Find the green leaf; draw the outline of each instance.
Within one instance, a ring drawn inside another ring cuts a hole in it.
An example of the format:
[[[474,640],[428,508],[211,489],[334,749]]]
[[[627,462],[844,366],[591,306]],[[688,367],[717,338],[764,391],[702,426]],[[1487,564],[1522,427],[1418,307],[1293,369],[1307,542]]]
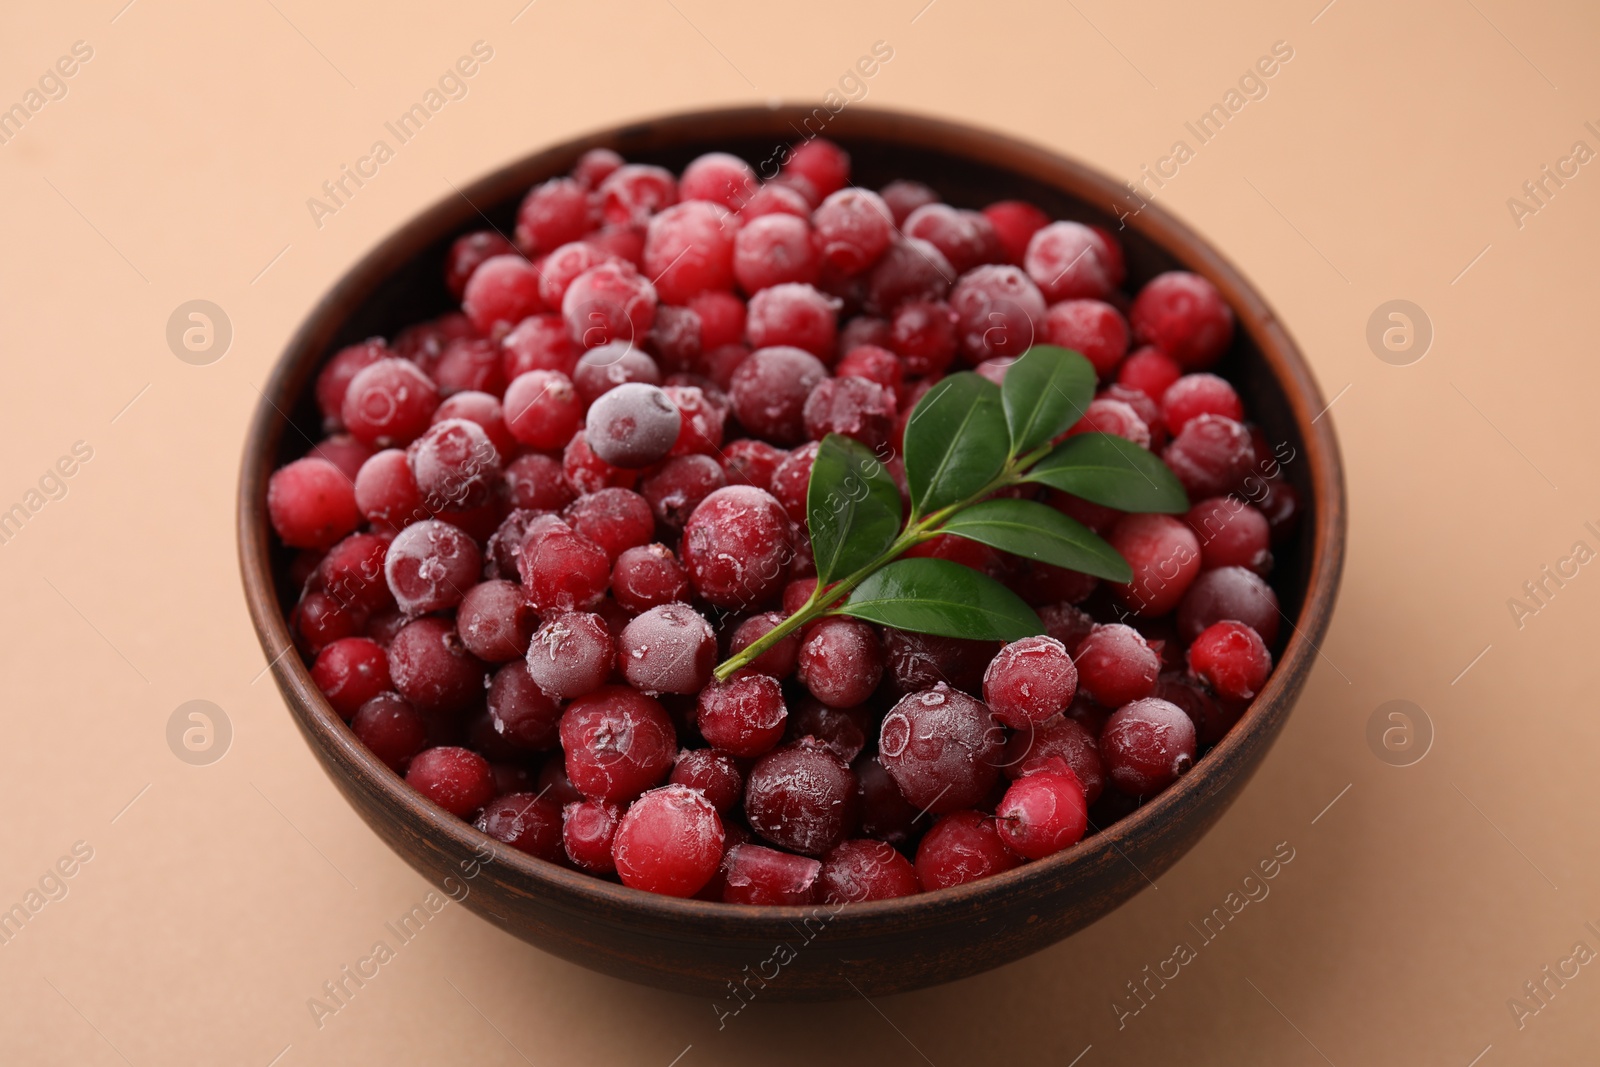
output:
[[[1081,419],[1094,394],[1096,374],[1092,364],[1080,353],[1052,345],[1035,345],[1007,369],[1002,389],[1004,412],[1009,429],[1012,455],[1022,455],[1060,435]]]
[[[925,515],[976,494],[1002,470],[1007,458],[1007,434],[999,387],[969,371],[945,377],[920,400],[907,423],[904,444],[905,468],[914,514]]]
[[[1126,583],[1133,579],[1130,567],[1114,548],[1082,524],[1046,505],[1028,500],[994,499],[976,504],[958,512],[941,527],[941,532],[953,534],[1031,559],[1093,575],[1113,582]]]
[[[1004,586],[973,569],[945,560],[930,558],[899,559],[872,574],[836,609],[838,613],[917,633],[980,640],[1009,641],[1044,633],[1044,626],[1032,608]]]
[[[838,434],[830,434],[822,441],[813,464],[808,488],[807,515],[819,586],[824,586],[871,563],[892,543],[900,530],[902,509],[899,489],[879,459],[863,444]]]
[[[1136,444],[1121,437],[1100,433],[1085,433],[1069,438],[1027,471],[1024,480],[1050,486],[1104,506],[1128,512],[1180,514],[1190,505],[1181,483],[1158,457]]]

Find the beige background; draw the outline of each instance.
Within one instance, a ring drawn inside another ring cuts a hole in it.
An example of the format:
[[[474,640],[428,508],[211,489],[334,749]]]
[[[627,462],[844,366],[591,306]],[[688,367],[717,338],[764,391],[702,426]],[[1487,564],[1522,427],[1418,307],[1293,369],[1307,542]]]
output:
[[[79,840],[94,856],[0,953],[0,1062],[23,1064],[631,1063],[1012,1063],[1529,1064],[1595,1062],[1600,1026],[1600,966],[1587,966],[1519,1030],[1506,1001],[1600,926],[1595,629],[1600,567],[1586,567],[1518,630],[1506,601],[1600,522],[1600,476],[1593,447],[1595,238],[1600,234],[1600,164],[1589,164],[1519,229],[1505,201],[1600,123],[1593,5],[1499,0],[1238,0],[1223,4],[891,2],[754,5],[698,0],[370,5],[253,0],[230,3],[9,4],[0,20],[0,104],[10,104],[79,39],[94,55],[0,153],[2,510],[80,440],[94,455],[0,552],[6,742],[0,746],[0,907],[19,900]],[[1259,283],[1302,344],[1331,400],[1348,465],[1352,542],[1340,606],[1306,695],[1253,784],[1206,840],[1144,895],[1072,941],[987,976],[914,995],[807,1008],[758,1003],[719,1032],[709,1004],[619,983],[540,954],[452,905],[321,1030],[305,1003],[428,889],[355,818],[308,754],[263,669],[236,577],[232,504],[242,432],[278,350],[308,307],[353,260],[420,207],[516,155],[600,125],[679,108],[819,97],[878,39],[895,48],[865,100],[985,124],[1064,150],[1125,179],[1155,160],[1277,40],[1295,58],[1159,195]],[[464,100],[452,103],[319,230],[304,203],[479,38],[495,49]],[[1121,1031],[1110,1004],[1284,840],[1297,858],[1227,930]],[[1403,368],[1379,361],[1364,340],[1368,315],[1394,297],[1419,303],[1437,331],[1427,358]],[[195,297],[217,302],[235,328],[227,357],[207,367],[180,363],[163,337],[172,309]],[[220,763],[188,767],[168,751],[166,720],[191,698],[225,708],[235,735]],[[1420,704],[1436,733],[1425,760],[1397,769],[1368,748],[1367,719],[1392,698]]]

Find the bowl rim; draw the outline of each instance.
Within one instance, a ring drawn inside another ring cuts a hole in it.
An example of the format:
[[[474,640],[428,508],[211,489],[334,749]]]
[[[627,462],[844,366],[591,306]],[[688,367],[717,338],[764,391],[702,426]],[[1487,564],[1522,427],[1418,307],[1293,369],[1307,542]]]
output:
[[[321,694],[294,648],[286,615],[278,609],[265,504],[268,451],[291,421],[278,404],[302,362],[323,359],[328,339],[355,307],[393,274],[395,263],[461,227],[486,202],[528,185],[527,174],[570,162],[589,148],[666,135],[693,135],[699,125],[733,126],[751,135],[768,134],[776,123],[811,117],[818,108],[792,104],[677,111],[607,127],[525,153],[413,214],[348,268],[303,319],[277,357],[245,438],[237,503],[239,564],[251,619],[277,685],[303,733],[359,779],[351,784],[385,796],[428,832],[441,835],[463,854],[490,854],[534,894],[545,887],[662,924],[688,924],[685,929],[746,927],[752,935],[814,916],[819,908],[835,908],[835,923],[876,922],[908,912],[966,914],[1025,886],[1061,878],[1070,869],[1126,856],[1126,845],[1230,775],[1232,760],[1263,730],[1275,735],[1315,658],[1332,613],[1345,556],[1345,485],[1340,455],[1323,396],[1300,350],[1263,297],[1235,266],[1159,204],[1148,202],[1119,221],[1218,287],[1283,391],[1306,452],[1315,520],[1305,592],[1289,637],[1267,683],[1226,736],[1173,785],[1102,831],[1055,855],[962,885],[892,899],[843,905],[743,905],[664,896],[568,869],[511,848],[411,790],[402,778],[368,751]],[[1007,169],[1056,188],[1095,209],[1089,194],[1102,198],[1108,214],[1128,201],[1128,187],[1069,155],[989,128],[908,111],[852,105],[831,116],[828,126],[851,137],[876,138],[913,147],[958,144],[962,153],[1004,159]]]

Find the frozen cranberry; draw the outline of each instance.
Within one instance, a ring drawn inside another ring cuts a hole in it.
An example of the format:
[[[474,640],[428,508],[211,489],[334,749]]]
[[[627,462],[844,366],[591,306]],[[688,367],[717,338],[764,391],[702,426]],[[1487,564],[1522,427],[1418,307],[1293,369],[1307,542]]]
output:
[[[1188,662],[1191,672],[1225,701],[1244,702],[1253,699],[1271,672],[1272,657],[1260,635],[1250,626],[1243,622],[1227,620],[1214,623],[1198,635],[1188,649]]]
[[[515,236],[518,245],[529,255],[550,251],[570,241],[578,240],[590,227],[588,191],[582,183],[568,178],[555,178],[535,187],[520,204]]]
[[[502,254],[484,260],[467,281],[463,295],[463,309],[477,330],[487,336],[497,327],[509,328],[528,316],[543,310],[539,292],[539,271],[527,260],[518,254]]]
[[[654,535],[655,521],[649,502],[640,494],[627,489],[611,487],[585,494],[566,508],[563,517],[575,532],[596,544],[604,551],[609,562],[614,562],[625,550],[649,543]]]
[[[268,514],[274,529],[285,545],[304,548],[328,548],[355,529],[362,519],[351,480],[326,459],[302,458],[273,471],[268,483],[267,500]]]
[[[1109,304],[1097,299],[1073,299],[1054,304],[1049,309],[1044,320],[1043,337],[1047,342],[1082,353],[1091,363],[1102,380],[1112,373],[1127,352],[1129,329],[1121,313]]]
[[[711,202],[736,211],[753,195],[759,184],[754,171],[745,161],[728,153],[713,152],[697,157],[684,168],[679,183],[679,195],[685,201],[697,200]]]
[[[350,381],[341,410],[344,425],[358,439],[378,447],[407,444],[425,431],[439,402],[439,395],[433,382],[414,364],[404,359],[380,359],[363,369]]]
[[[596,188],[608,176],[625,163],[623,157],[610,148],[597,147],[586,151],[579,159],[572,171],[572,178],[587,188]]]
[[[874,383],[890,391],[892,397],[894,390],[903,384],[905,370],[899,358],[890,350],[871,344],[863,344],[850,349],[835,367],[835,372],[839,378],[852,377],[861,378]]]
[[[786,214],[809,220],[813,208],[810,199],[796,189],[786,185],[769,182],[758,187],[739,210],[739,215],[746,225],[753,220],[775,214]]]
[[[558,615],[546,621],[533,634],[526,651],[526,665],[529,676],[546,696],[556,699],[572,699],[593,692],[607,682],[615,663],[615,649],[611,634],[602,617],[591,613],[573,612]]]
[[[957,274],[962,274],[984,263],[996,236],[991,223],[980,213],[957,209],[942,203],[931,203],[918,208],[907,218],[902,228],[907,237],[926,241],[939,250]]]
[[[794,283],[810,284],[818,280],[820,261],[810,223],[804,218],[778,212],[750,220],[738,233],[734,241],[733,272],[741,288],[747,293],[754,294],[776,285]]]
[[[763,838],[779,846],[805,855],[822,856],[847,835],[855,820],[856,780],[847,766],[820,744],[803,741],[774,750],[761,757],[748,775],[745,798],[745,813],[752,829]]]
[[[699,322],[699,347],[703,354],[723,346],[743,341],[746,314],[744,302],[734,293],[710,290],[693,295],[687,303]]]
[[[425,747],[427,731],[423,718],[409,702],[392,692],[378,693],[362,705],[353,717],[352,728],[358,739],[380,760],[397,773],[403,773],[410,760]]]
[[[1235,566],[1244,567],[1260,575],[1270,572],[1273,561],[1270,549],[1270,526],[1265,516],[1257,509],[1234,497],[1214,497],[1198,502],[1184,517],[1200,541],[1203,566],[1207,569]]]
[[[1141,342],[1155,345],[1187,371],[1203,370],[1215,363],[1231,344],[1234,330],[1234,315],[1212,283],[1196,274],[1182,271],[1172,271],[1155,276],[1143,287],[1132,305],[1130,321],[1135,337]]]
[[[585,799],[566,803],[563,812],[562,840],[564,853],[576,867],[600,875],[615,873],[616,868],[612,855],[613,841],[622,817],[621,809],[606,801]]]
[[[1127,561],[1133,573],[1132,582],[1116,587],[1119,600],[1142,617],[1164,616],[1175,608],[1200,572],[1201,562],[1199,541],[1190,527],[1177,516],[1153,514],[1129,514],[1120,519],[1110,533],[1109,542]]]
[[[646,337],[654,321],[658,297],[654,286],[630,264],[620,261],[609,261],[589,269],[572,281],[563,298],[562,315],[575,342],[584,350],[616,341],[632,344]]]
[[[1219,743],[1242,714],[1243,705],[1235,702],[1223,702],[1214,698],[1199,681],[1191,677],[1174,673],[1163,676],[1156,689],[1155,696],[1178,706],[1194,723],[1198,746],[1204,748]]]
[[[780,679],[789,677],[797,668],[800,637],[798,633],[789,632],[741,670],[755,673],[768,674]],[[778,612],[767,612],[752,616],[739,624],[729,641],[729,656],[736,655],[775,628],[784,620],[785,614]]]
[[[497,840],[548,862],[560,862],[564,856],[562,844],[563,817],[560,806],[553,800],[528,792],[516,792],[498,797],[487,804],[476,820],[476,827]]]
[[[1007,265],[986,265],[975,268],[961,277],[950,294],[950,306],[957,316],[957,330],[962,352],[969,363],[976,365],[988,359],[1021,356],[1042,333],[1042,326],[1047,308],[1039,290],[1019,268]]]
[[[631,489],[637,479],[637,473],[631,470],[614,467],[595,455],[589,447],[583,434],[576,434],[568,444],[563,453],[562,462],[563,472],[570,487],[581,494],[590,495],[607,488]]]
[[[579,353],[564,319],[559,314],[540,314],[526,318],[501,340],[503,377],[509,382],[532,370],[549,370],[571,375]]]
[[[1068,431],[1069,435],[1094,432],[1119,436],[1147,449],[1153,440],[1150,428],[1131,405],[1121,400],[1098,397],[1087,404],[1082,418]]]
[[[726,479],[722,469],[715,459],[705,455],[683,455],[670,459],[641,483],[640,491],[650,505],[658,523],[666,530],[680,531],[699,504],[713,492],[726,486]]]
[[[799,679],[821,702],[837,707],[852,707],[865,701],[876,688],[882,676],[884,661],[882,649],[876,633],[870,625],[860,620],[843,617],[831,617],[814,624],[803,635],[798,662]]]
[[[678,431],[668,453],[672,456],[698,455],[713,455],[720,452],[728,409],[725,397],[708,382],[705,387],[685,385],[668,385],[663,391],[666,399],[673,407],[678,417]]]
[[[494,786],[489,764],[482,756],[465,748],[441,746],[424,750],[412,759],[405,774],[406,783],[427,798],[457,817],[465,818],[492,801],[494,794]]]
[[[985,669],[999,649],[997,643],[914,633],[886,627],[883,641],[887,668],[896,694],[903,695],[928,689],[941,682],[970,694],[980,693]]]
[[[958,810],[944,816],[925,835],[917,850],[915,868],[920,884],[926,892],[962,884],[1003,872],[1018,865],[1020,859],[1006,844],[997,831],[993,818],[973,810]]]
[[[703,689],[697,699],[697,725],[702,736],[716,748],[741,757],[755,757],[771,750],[783,736],[787,713],[781,689],[774,677],[750,672],[742,672],[725,683],[715,683]]]
[[[908,801],[927,811],[942,813],[969,807],[983,799],[998,776],[998,758],[1005,733],[982,702],[940,683],[929,689],[903,697],[884,719],[880,730],[879,755],[885,767]]]
[[[795,614],[809,604],[817,589],[818,579],[814,576],[792,578],[784,587],[781,600],[782,615],[786,616]]]
[[[1002,759],[1005,773],[1009,778],[1016,779],[1029,772],[1030,766],[1053,757],[1065,762],[1082,787],[1087,803],[1093,804],[1101,794],[1105,779],[1103,765],[1095,735],[1082,723],[1063,714],[1013,734],[1006,744]]]
[[[697,367],[702,353],[699,316],[689,307],[662,304],[658,307],[656,317],[646,341],[647,346],[655,355],[661,368],[674,373],[686,372]]]
[[[1164,397],[1166,390],[1182,376],[1182,368],[1161,350],[1152,346],[1146,346],[1136,350],[1124,359],[1118,369],[1117,380],[1119,384],[1137,389],[1157,403]]]
[[[833,359],[839,301],[806,284],[785,283],[762,289],[750,298],[746,323],[746,336],[752,348],[759,350],[782,346],[801,349],[821,359]]]
[[[1070,703],[1077,687],[1077,670],[1062,643],[1048,636],[1023,638],[1005,646],[990,664],[984,676],[983,696],[991,711],[1001,723],[1019,730],[1038,724],[1066,708]]]
[[[1067,848],[1081,839],[1087,826],[1087,804],[1084,788],[1069,769],[1065,774],[1046,771],[1025,774],[1010,786],[996,809],[995,827],[1000,836],[1011,849],[1028,859],[1038,860]]]
[[[892,214],[878,194],[858,188],[845,188],[828,195],[813,215],[812,221],[823,261],[846,274],[856,274],[872,266],[889,246],[894,230]]]
[[[813,441],[790,452],[775,469],[770,480],[770,490],[792,520],[804,528],[808,522],[807,507],[810,473],[820,446],[818,442]]]
[[[612,571],[611,586],[613,595],[620,604],[631,613],[639,613],[663,604],[687,599],[690,590],[687,575],[670,549],[659,543],[628,548],[618,555]]]
[[[543,450],[560,448],[572,439],[582,416],[583,404],[571,380],[558,371],[534,370],[520,375],[507,387],[504,404],[507,427],[517,440],[530,447]]]
[[[727,903],[758,905],[806,905],[815,901],[822,863],[815,859],[782,852],[751,842],[732,845],[723,861],[724,883],[720,899]]]
[[[1100,748],[1110,779],[1121,792],[1131,796],[1151,796],[1163,790],[1192,766],[1196,751],[1196,736],[1193,722],[1178,706],[1164,700],[1149,698],[1127,703],[1111,716],[1100,735]]]
[[[365,621],[364,612],[356,605],[342,603],[323,591],[307,590],[291,612],[290,624],[300,636],[306,652],[315,653],[337,640],[358,635]]]
[[[734,227],[725,208],[698,199],[667,208],[649,220],[643,254],[643,271],[653,282],[660,300],[665,304],[681,305],[697,293],[708,290],[731,289],[734,283]]]
[[[849,181],[851,163],[849,154],[837,144],[824,138],[812,137],[792,149],[784,166],[785,171],[804,176],[819,197],[825,197],[844,187]]]
[[[1090,227],[1076,222],[1060,221],[1041,228],[1031,237],[1023,262],[1028,274],[1050,302],[1083,298],[1103,300],[1116,286],[1106,239]]]
[[[594,404],[606,393],[626,383],[639,383],[657,386],[662,381],[659,367],[650,356],[626,343],[617,342],[599,346],[585,353],[579,360],[573,373],[573,380],[583,404]]]
[[[616,258],[589,241],[574,241],[563,245],[542,258],[539,263],[539,291],[541,302],[547,308],[560,308],[566,292],[573,280],[589,269]]]
[[[1170,386],[1161,399],[1163,422],[1168,430],[1176,435],[1194,418],[1206,414],[1222,416],[1237,421],[1243,421],[1243,406],[1233,387],[1223,379],[1210,373],[1194,373],[1182,376]]]
[[[896,227],[902,226],[911,213],[921,206],[940,201],[937,192],[927,185],[919,181],[904,179],[897,179],[889,182],[878,192],[890,211]]]
[[[344,538],[322,558],[316,568],[315,577],[322,589],[340,603],[368,612],[382,611],[394,605],[384,578],[384,563],[389,543],[386,537],[373,534],[357,533]]]
[[[504,385],[502,353],[499,345],[487,338],[465,338],[453,340],[447,344],[431,374],[441,396],[448,397],[464,391],[479,391],[497,394],[503,392]]]
[[[312,447],[306,456],[326,460],[353,482],[363,464],[375,454],[374,449],[349,434],[339,433],[327,437]]]
[[[339,715],[348,722],[363,704],[391,687],[386,653],[378,644],[366,638],[348,637],[333,642],[321,650],[311,670],[312,679]]]
[[[856,839],[839,843],[824,859],[819,877],[819,885],[823,904],[841,904],[880,900],[912,895],[920,890],[913,865],[891,845],[881,840]]]
[[[539,613],[565,612],[588,609],[603,597],[610,575],[610,561],[603,549],[555,516],[541,516],[530,523],[523,543],[519,571],[530,601]]]
[[[765,491],[770,491],[773,474],[788,453],[763,441],[751,438],[744,438],[729,443],[721,452],[721,459],[729,485],[749,485]]]
[[[865,749],[872,724],[868,710],[863,706],[843,708],[828,705],[811,696],[801,698],[788,722],[787,733],[790,738],[796,740],[808,737],[820,743],[845,763],[851,764]]]
[[[506,466],[502,476],[510,494],[510,502],[514,508],[547,511],[561,510],[575,499],[575,494],[567,482],[560,461],[539,453],[531,453],[519,457]]]
[[[548,750],[556,745],[562,709],[559,703],[542,692],[522,661],[512,661],[500,667],[492,677],[487,693],[487,710],[492,731],[505,745],[518,752],[528,753]]]
[[[1178,478],[1192,498],[1222,495],[1241,485],[1254,469],[1256,456],[1249,432],[1237,421],[1222,416],[1206,414],[1191,419],[1162,452],[1162,459]]]
[[[700,791],[720,813],[726,813],[743,794],[743,774],[731,755],[709,749],[694,749],[680,752],[669,778],[669,784],[686,786]]]
[[[792,445],[804,440],[803,408],[811,390],[828,375],[826,368],[813,354],[792,347],[761,348],[751,354],[734,373],[730,391],[734,412],[747,429],[782,444]]]
[[[641,382],[630,382],[618,386],[601,395],[590,408],[587,415],[586,440],[591,450],[604,461],[614,466],[635,469],[652,465],[666,456],[677,439],[681,426],[679,411],[665,392],[658,387]]]
[[[877,453],[886,445],[894,427],[896,411],[893,392],[876,383],[858,376],[824,379],[814,387],[803,408],[806,433],[813,440],[820,440],[830,433],[838,433],[856,440]]]
[[[476,583],[482,567],[481,553],[473,539],[457,527],[439,520],[427,519],[409,526],[396,535],[386,554],[384,572],[388,587],[401,611],[413,617],[459,605],[467,590]]]
[[[882,315],[892,315],[906,301],[942,301],[959,275],[944,254],[930,242],[913,237],[904,237],[893,242],[867,275],[867,310]]]
[[[1255,630],[1269,647],[1277,639],[1280,612],[1276,595],[1268,584],[1255,573],[1244,568],[1229,566],[1203,572],[1192,585],[1178,609],[1178,630],[1184,640],[1192,642],[1204,630],[1221,620],[1237,620]]]
[[[470,654],[449,620],[428,616],[410,622],[395,635],[388,649],[389,670],[395,689],[424,715],[459,712],[483,697],[486,666]]]
[[[628,224],[605,225],[582,238],[607,255],[637,268],[641,266],[643,257],[644,227]]]
[[[615,802],[627,801],[664,779],[678,748],[671,720],[659,702],[632,689],[611,685],[573,700],[561,717],[560,735],[568,778],[585,796]]]
[[[651,216],[678,201],[677,181],[670,172],[659,166],[639,164],[623,164],[606,177],[598,187],[601,214],[606,222],[616,225],[628,224],[641,225],[649,221]]]
[[[516,442],[506,427],[503,408],[499,399],[491,393],[477,390],[465,390],[454,394],[442,401],[432,416],[433,426],[456,418],[470,422],[483,429],[502,463],[517,452]]]
[[[994,203],[983,209],[982,214],[988,219],[1005,254],[1007,262],[1017,265],[1023,264],[1029,242],[1033,235],[1049,223],[1049,217],[1034,204],[1018,200],[1009,200]]]
[[[424,506],[433,512],[482,506],[492,498],[501,470],[500,455],[481,426],[465,419],[448,419],[433,425],[407,448],[407,456]]]
[[[487,662],[498,663],[523,657],[537,623],[536,613],[518,583],[496,578],[471,587],[462,600],[457,614],[457,628],[463,642],[474,655]]]
[[[950,363],[958,347],[957,315],[945,302],[934,300],[912,300],[901,304],[893,318],[890,345],[904,360],[906,374],[917,377],[940,374]]]
[[[1062,642],[1074,657],[1079,644],[1095,625],[1089,614],[1072,603],[1060,603],[1041,607],[1038,612],[1048,635]]]
[[[680,552],[698,596],[719,607],[750,607],[768,600],[780,590],[785,579],[784,568],[791,556],[789,521],[778,501],[767,493],[749,486],[731,486],[715,491],[700,504],[686,525]]]
[[[723,825],[714,807],[700,791],[679,785],[669,785],[646,793],[627,809],[615,834],[612,851],[618,874],[624,885],[672,896],[687,897],[697,893],[718,870],[725,838]]]
[[[1150,696],[1160,671],[1160,658],[1136,629],[1122,624],[1097,625],[1080,643],[1074,658],[1079,674],[1080,690],[1092,700],[1109,707],[1115,707]]]
[[[628,623],[618,643],[618,658],[621,671],[630,684],[645,693],[694,694],[706,686],[716,663],[716,640],[710,625],[700,614],[686,604],[672,603],[649,609]]]
[[[315,386],[315,395],[325,430],[332,431],[343,428],[342,407],[350,383],[359,372],[374,363],[389,357],[391,353],[382,338],[375,337],[343,348],[330,358],[320,371]]]

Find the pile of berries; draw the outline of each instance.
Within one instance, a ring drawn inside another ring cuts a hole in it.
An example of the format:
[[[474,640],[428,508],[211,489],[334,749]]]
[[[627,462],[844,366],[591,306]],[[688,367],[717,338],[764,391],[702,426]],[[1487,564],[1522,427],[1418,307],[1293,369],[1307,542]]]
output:
[[[442,273],[461,310],[333,353],[314,386],[326,439],[270,477],[270,522],[294,556],[291,630],[319,688],[371,752],[437,805],[531,856],[660,893],[747,904],[829,903],[887,898],[965,883],[1065,849],[1167,787],[1226,732],[1266,681],[1280,630],[1270,547],[1296,520],[1297,498],[1231,384],[1208,371],[1231,345],[1234,315],[1207,281],[1187,272],[1161,274],[1127,297],[1123,254],[1113,234],[1010,200],[976,211],[951,206],[918,181],[893,181],[877,193],[851,185],[847,153],[821,138],[799,146],[776,179],[762,183],[744,160],[713,152],[677,174],[597,149],[526,196],[513,234],[470,232],[451,246]],[[1007,645],[929,636],[829,616],[784,639],[723,683],[712,670],[805,603],[816,583],[806,530],[806,490],[818,440],[837,432],[874,448],[903,486],[898,448],[911,407],[944,373],[969,367],[994,380],[1035,341],[1079,350],[1094,364],[1102,386],[1076,431],[1115,433],[1161,456],[1191,495],[1188,516],[1124,514],[1048,489],[1038,498],[1103,534],[1131,565],[1134,581],[1121,587],[945,535],[912,550],[983,570],[1036,606],[1048,632]]]

